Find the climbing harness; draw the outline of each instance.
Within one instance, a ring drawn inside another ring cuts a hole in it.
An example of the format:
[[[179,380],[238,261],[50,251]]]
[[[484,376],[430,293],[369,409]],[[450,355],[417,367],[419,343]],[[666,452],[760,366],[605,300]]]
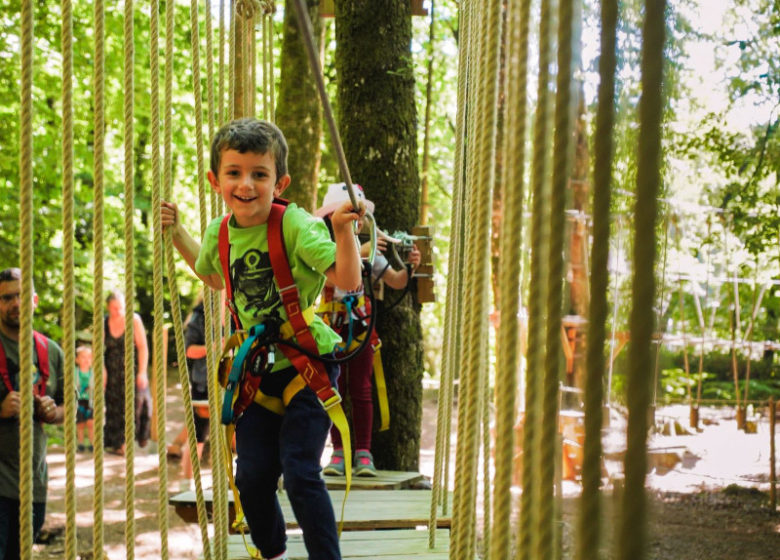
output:
[[[286,200],[276,198],[272,204],[267,226],[269,255],[278,290],[288,321],[282,324],[271,318],[245,331],[242,326],[234,300],[230,274],[230,248],[228,226],[231,215],[226,215],[221,222],[218,241],[219,255],[226,287],[226,304],[232,316],[234,331],[226,342],[219,364],[219,382],[225,389],[221,419],[226,428],[226,458],[229,483],[234,495],[235,519],[232,527],[243,535],[248,527],[242,509],[232,470],[232,442],[236,421],[252,402],[282,416],[288,404],[297,393],[308,386],[314,393],[345,441],[345,461],[351,464],[351,454],[349,428],[341,403],[341,396],[332,385],[319,354],[316,342],[309,327],[314,318],[314,306],[301,310],[299,292],[293,278],[283,239],[283,216],[288,204]],[[280,349],[299,374],[283,390],[281,398],[264,394],[259,388],[263,374],[270,371],[275,361],[275,348]],[[343,513],[351,482],[351,471],[345,472],[346,484],[339,533],[343,524]],[[290,341],[294,338],[297,344]]]
[[[37,382],[34,381],[33,388],[33,394],[40,397],[46,395],[46,387],[50,372],[49,368],[48,349],[48,343],[45,336],[33,330],[33,337],[40,373]],[[9,393],[15,390],[11,381],[5,351],[2,344],[0,344],[0,375]]]
[[[340,301],[334,299],[335,290],[331,287],[326,287],[317,312],[326,324],[339,331],[346,325],[347,329],[347,337],[343,345],[336,348],[337,353],[343,354],[347,359],[351,359],[356,355],[361,352],[367,343],[371,345],[374,352],[373,359],[373,373],[376,385],[380,416],[380,432],[389,429],[389,408],[387,390],[383,367],[380,352],[381,342],[374,328],[374,316],[371,304],[372,298],[365,295],[348,295]],[[370,279],[366,279],[365,284],[370,291]]]

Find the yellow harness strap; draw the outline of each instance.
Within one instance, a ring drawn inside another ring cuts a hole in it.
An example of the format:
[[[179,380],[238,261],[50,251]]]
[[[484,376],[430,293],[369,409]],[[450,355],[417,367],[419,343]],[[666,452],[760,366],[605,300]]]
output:
[[[256,403],[279,415],[283,415],[287,406],[295,395],[307,386],[301,375],[297,375],[285,388],[281,399],[263,394],[258,388],[254,399]],[[326,412],[342,437],[345,467],[349,467],[352,463],[351,440],[349,425],[341,403],[326,408]],[[339,536],[342,531],[346,501],[351,485],[351,468],[345,468],[345,493],[342,503],[341,514],[338,529]],[[234,489],[234,498],[237,504],[239,503],[237,489]],[[239,508],[236,508],[236,521],[238,521]],[[232,423],[228,428],[235,429]],[[232,485],[232,471],[231,473],[231,487]]]
[[[230,424],[225,427],[227,447],[225,457],[229,483],[234,497],[235,520],[232,525],[233,530],[241,534],[251,558],[256,559],[263,559],[258,550],[245,540],[248,527],[242,508],[238,490],[234,482],[232,444],[236,424]],[[253,401],[276,414],[283,415],[287,406],[295,395],[306,387],[306,383],[299,373],[283,390],[282,398],[266,395],[258,388]],[[341,403],[326,408],[329,417],[340,433],[344,444],[344,454],[345,466],[350,466],[352,462],[349,425]],[[226,341],[220,361],[233,349],[240,347],[247,335],[245,331],[236,331]],[[347,497],[351,486],[351,468],[345,468],[346,487],[341,510],[341,516],[338,527],[338,533],[341,534]],[[280,335],[286,339],[293,338],[294,332],[289,321],[280,326]],[[315,316],[314,306],[310,306],[302,313],[306,324],[310,325]],[[220,368],[220,373],[224,372],[224,380],[220,375],[220,382],[224,387],[230,368]],[[237,391],[234,400],[238,397]]]

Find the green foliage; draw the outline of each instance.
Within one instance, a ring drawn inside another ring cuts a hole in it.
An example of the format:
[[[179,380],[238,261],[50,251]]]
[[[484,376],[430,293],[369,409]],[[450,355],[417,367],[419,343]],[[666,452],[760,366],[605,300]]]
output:
[[[663,396],[668,399],[680,399],[685,398],[689,395],[689,391],[695,393],[695,389],[698,382],[698,375],[687,376],[682,368],[675,368],[662,370],[661,374],[660,387]],[[701,377],[705,382],[714,377],[711,373],[703,372]]]
[[[780,395],[780,382],[776,381],[765,381],[750,379],[748,394],[750,400],[766,400],[770,397],[774,397],[777,400]],[[703,386],[702,397],[705,399],[718,399],[732,401],[737,399],[733,382],[719,381],[714,381]],[[744,397],[745,384],[744,379],[739,382],[740,399]]]
[[[62,335],[59,316],[62,305],[63,278],[62,185],[61,17],[59,3],[35,3],[35,23],[33,107],[34,278],[40,300],[34,326],[59,340]],[[91,323],[93,279],[94,167],[93,3],[81,1],[73,4],[74,203],[74,246],[77,331],[88,330]],[[104,289],[124,288],[123,129],[123,12],[112,5],[106,8],[105,67],[105,139]],[[148,8],[138,7],[134,15],[134,193],[134,242],[137,309],[150,326],[152,282],[151,132],[150,77],[149,71],[150,39]],[[13,1],[0,15],[0,137],[0,171],[0,189],[5,194],[0,201],[0,267],[19,266],[18,112],[19,108],[19,1]],[[188,228],[197,235],[197,211],[191,213],[196,171],[192,105],[191,62],[189,36],[189,6],[177,5],[175,15],[172,146],[176,198],[182,197]],[[182,292],[187,299],[194,293],[192,277],[182,273]],[[201,37],[205,37],[205,21],[201,18]],[[161,41],[164,45],[164,16]],[[160,54],[161,74],[164,61]],[[205,68],[202,73],[205,86]]]

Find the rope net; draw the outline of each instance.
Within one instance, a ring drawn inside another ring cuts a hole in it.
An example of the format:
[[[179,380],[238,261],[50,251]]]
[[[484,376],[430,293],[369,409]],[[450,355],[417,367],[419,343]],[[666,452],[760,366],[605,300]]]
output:
[[[560,443],[558,423],[561,376],[565,211],[572,156],[573,75],[578,55],[579,2],[540,0],[538,14],[531,14],[532,1],[503,2],[460,2],[460,41],[454,189],[442,374],[428,543],[434,548],[437,517],[448,512],[450,424],[455,378],[459,375],[458,426],[450,558],[474,559],[481,536],[485,558],[560,558]],[[656,203],[659,185],[662,60],[664,38],[663,3],[647,2],[643,33],[641,126],[635,222],[629,425],[625,493],[617,554],[623,559],[644,557],[646,506],[644,487],[647,420],[652,374],[651,347],[654,286]],[[207,195],[204,148],[219,123],[260,109],[266,119],[274,115],[273,2],[243,1],[219,2],[218,91],[215,86],[212,16],[206,16],[206,109],[202,101],[200,1],[190,0],[190,38],[200,233],[221,210],[219,198]],[[585,440],[581,510],[577,532],[577,559],[596,558],[600,545],[600,430],[602,410],[610,208],[617,2],[601,3],[602,29],[594,182],[593,251],[587,373],[585,388]],[[62,165],[63,181],[65,384],[74,384],[73,127],[73,14],[70,0],[62,0]],[[166,2],[162,116],[159,93],[159,2],[150,2],[152,207],[173,195],[173,111],[174,3]],[[102,0],[94,2],[94,139],[93,302],[92,343],[96,359],[102,361],[104,346],[103,300],[105,112],[105,9]],[[134,371],[134,252],[135,222],[134,3],[124,2],[124,183],[125,291],[129,311],[125,319],[125,370]],[[227,558],[228,516],[224,433],[211,421],[215,530],[211,540],[198,455],[187,362],[180,359],[178,372],[196,491],[196,505],[204,558]],[[154,364],[155,426],[161,443],[166,427],[166,366],[163,362],[164,279],[167,275],[177,355],[186,355],[171,233],[163,235],[158,212],[153,212]],[[20,247],[23,301],[32,301],[32,2],[23,1],[21,23]],[[494,377],[490,375],[488,332],[491,214],[492,193],[499,188],[505,209],[500,231],[498,352]],[[66,557],[76,558],[75,401],[72,394],[65,399],[66,493]],[[211,419],[219,417],[216,349],[221,346],[223,322],[219,295],[207,290],[204,294]],[[94,442],[93,556],[103,557],[104,455],[102,436]],[[519,401],[520,328],[522,256],[530,249],[527,370],[523,401]],[[135,556],[134,445],[127,445],[125,459],[126,555]],[[528,60],[532,21],[538,21],[537,95],[530,141],[527,126]],[[23,476],[19,483],[22,557],[31,558],[32,480]],[[168,558],[168,505],[165,445],[158,444],[161,558]],[[125,376],[125,441],[133,442],[135,377]],[[32,422],[22,422],[20,456],[21,472],[32,471]],[[32,384],[32,337],[22,334],[20,385]],[[516,447],[521,444],[524,458],[519,501],[511,496]],[[103,392],[95,391],[95,433],[102,434],[105,425]],[[527,175],[530,194],[530,236],[522,230]],[[32,332],[32,308],[23,307],[21,333]],[[32,397],[24,393],[20,417],[33,418]],[[485,510],[480,536],[476,506],[480,494]],[[522,440],[516,442],[518,410],[521,406]],[[550,78],[555,54],[557,71],[555,86]],[[557,37],[553,38],[552,22],[558,21]]]

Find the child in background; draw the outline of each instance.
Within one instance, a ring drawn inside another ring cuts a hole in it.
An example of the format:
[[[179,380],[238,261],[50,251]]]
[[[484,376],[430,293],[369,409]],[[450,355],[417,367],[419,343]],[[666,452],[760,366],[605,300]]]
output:
[[[377,475],[371,451],[373,420],[372,381],[375,347],[370,341],[357,355],[342,365],[342,371],[337,383],[341,395],[348,394],[351,402],[353,431],[355,439],[355,448],[353,472],[356,476],[373,477]],[[364,296],[363,286],[354,291],[343,291],[326,282],[318,313],[340,335],[345,346],[357,338],[367,336],[376,338],[374,333],[367,333],[368,323],[367,317],[372,312]],[[396,270],[389,266],[387,259],[377,251],[372,268],[372,282],[382,281],[392,289],[404,289],[410,278],[408,269]],[[334,210],[350,200],[345,183],[331,184],[321,206],[314,214],[323,217],[328,222]],[[339,476],[345,475],[343,443],[339,432],[335,427],[330,430],[334,450],[330,462],[323,470],[324,475]],[[373,212],[375,204],[366,198],[361,185],[355,185],[355,193],[358,201],[365,204],[369,212]],[[408,257],[412,272],[420,265],[421,253],[414,246]],[[355,304],[351,309],[352,323],[350,334],[350,320],[344,302],[350,297]],[[386,248],[386,241],[380,237],[376,244],[381,251]],[[349,353],[350,349],[342,347],[336,357],[342,357]],[[358,229],[363,226],[359,220]]]
[[[75,351],[77,395],[77,438],[78,444],[76,449],[80,452],[92,452],[94,439],[92,398],[94,387],[94,381],[92,373],[92,366],[93,358],[91,349],[87,346],[78,346]],[[90,445],[85,445],[85,427],[88,432]]]

